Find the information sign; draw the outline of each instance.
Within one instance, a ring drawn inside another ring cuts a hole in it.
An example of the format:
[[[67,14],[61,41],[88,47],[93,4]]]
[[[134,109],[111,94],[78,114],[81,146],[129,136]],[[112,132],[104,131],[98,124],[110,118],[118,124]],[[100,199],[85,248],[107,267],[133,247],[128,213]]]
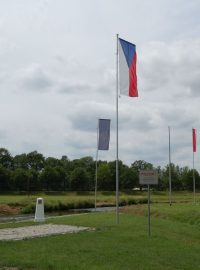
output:
[[[157,185],[158,183],[158,172],[155,170],[140,170],[139,175],[139,184],[144,185]]]

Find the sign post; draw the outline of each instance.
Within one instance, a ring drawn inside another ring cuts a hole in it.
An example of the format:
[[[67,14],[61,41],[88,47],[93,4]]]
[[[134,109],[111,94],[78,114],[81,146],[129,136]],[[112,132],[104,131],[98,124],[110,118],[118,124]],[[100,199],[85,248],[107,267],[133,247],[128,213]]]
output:
[[[150,237],[151,233],[150,218],[150,186],[148,183],[148,234]]]
[[[147,185],[148,187],[148,234],[150,237],[151,233],[151,229],[150,216],[150,185],[157,185],[158,183],[158,172],[155,170],[140,170],[139,175],[139,181],[140,185]]]

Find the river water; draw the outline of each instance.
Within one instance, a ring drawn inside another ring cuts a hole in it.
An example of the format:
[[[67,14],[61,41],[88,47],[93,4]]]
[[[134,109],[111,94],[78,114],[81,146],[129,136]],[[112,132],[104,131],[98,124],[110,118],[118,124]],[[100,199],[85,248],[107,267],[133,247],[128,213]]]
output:
[[[59,216],[70,215],[83,213],[96,212],[94,211],[99,212],[113,211],[117,208],[113,207],[97,207],[99,208],[94,209],[96,208],[77,209],[73,209],[68,211],[59,212],[47,213],[45,216],[45,218],[49,218]],[[0,216],[0,223],[15,222],[26,221],[35,219],[34,218],[34,214],[26,214],[24,215],[10,215],[8,216],[4,215]]]

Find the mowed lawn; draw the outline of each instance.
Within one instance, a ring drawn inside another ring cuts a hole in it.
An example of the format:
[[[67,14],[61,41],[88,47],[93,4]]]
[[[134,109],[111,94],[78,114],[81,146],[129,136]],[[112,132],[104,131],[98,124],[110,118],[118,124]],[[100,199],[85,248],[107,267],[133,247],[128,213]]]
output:
[[[167,204],[151,204],[152,216],[151,220],[152,230],[152,236],[148,238],[147,227],[147,205],[137,205],[126,207],[120,214],[120,224],[116,225],[115,212],[103,213],[92,213],[48,219],[48,223],[79,225],[95,228],[95,231],[91,231],[32,239],[12,242],[8,241],[0,242],[0,267],[17,267],[17,269],[58,269],[62,270],[66,269],[73,270],[78,269],[87,270],[92,269],[123,270],[133,269],[140,270],[157,270],[178,269],[183,270],[200,269],[200,205],[184,204],[173,204],[171,207]],[[32,223],[29,222],[25,223],[13,223],[0,225],[0,228],[30,225]]]

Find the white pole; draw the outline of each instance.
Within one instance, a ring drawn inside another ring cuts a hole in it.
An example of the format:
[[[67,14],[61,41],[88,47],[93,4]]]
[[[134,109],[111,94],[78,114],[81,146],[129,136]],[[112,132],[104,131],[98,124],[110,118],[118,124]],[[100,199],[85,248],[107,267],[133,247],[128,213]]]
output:
[[[98,169],[97,165],[98,159],[98,142],[99,138],[98,133],[99,132],[98,128],[99,124],[99,120],[98,119],[97,130],[97,141],[96,156],[96,166],[95,181],[95,210],[96,212],[97,204],[97,186],[98,180],[97,182],[98,177],[97,173],[98,173],[97,169]]]
[[[150,218],[150,186],[148,183],[148,235],[150,238],[151,233]]]
[[[170,126],[168,126],[169,136],[169,201],[170,207],[172,205],[171,190],[171,148],[170,133]]]
[[[195,205],[196,201],[195,190],[196,185],[195,182],[195,178],[194,165],[194,150],[193,152],[193,201]]]
[[[118,90],[118,73],[119,65],[118,60],[119,56],[118,47],[118,40],[119,36],[118,34],[116,35],[117,41],[117,45],[116,62],[116,223],[119,224],[119,180],[118,163]]]

